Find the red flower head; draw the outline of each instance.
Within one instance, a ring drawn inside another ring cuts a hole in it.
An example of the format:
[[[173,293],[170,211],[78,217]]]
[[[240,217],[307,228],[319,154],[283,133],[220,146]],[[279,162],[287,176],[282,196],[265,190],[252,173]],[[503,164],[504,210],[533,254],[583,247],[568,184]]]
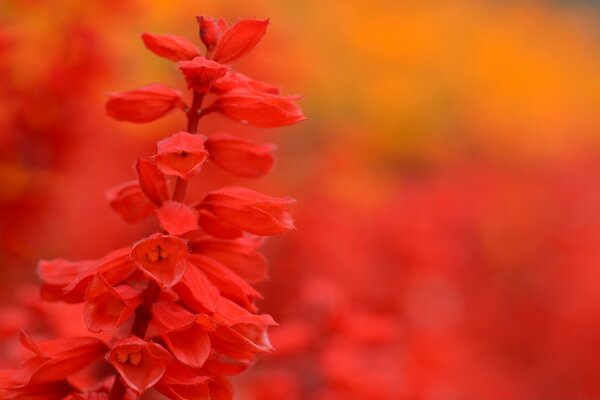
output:
[[[191,61],[183,61],[179,62],[179,68],[183,73],[189,88],[201,93],[207,93],[212,83],[226,74],[229,69],[227,66],[218,63],[201,56],[195,58]]]
[[[292,96],[283,96],[246,90],[233,90],[218,97],[212,105],[204,111],[207,113],[212,112],[219,112],[232,119],[239,122],[262,128],[277,127],[294,124],[306,119],[301,109],[295,102],[300,97]]]
[[[86,294],[86,304],[84,312],[84,320],[90,331],[97,332],[111,330],[121,325],[129,319],[133,314],[138,305],[142,303],[142,299],[139,292],[128,285],[121,285],[113,288],[101,274],[96,274],[87,289]]]
[[[185,132],[178,132],[157,143],[157,153],[155,157],[157,167],[165,174],[177,176],[184,179],[188,179],[200,173],[203,164],[207,158],[208,154],[204,146],[205,137],[201,135],[195,135]]]
[[[171,355],[163,347],[155,343],[145,341],[132,335],[131,337],[116,341],[107,355],[107,359],[119,373],[129,388],[138,394],[141,394],[158,382],[166,371],[166,366],[169,361]]]
[[[223,32],[227,27],[227,23],[222,17],[217,20],[213,18],[209,18],[201,16],[196,17],[199,27],[199,36],[201,40],[206,47],[208,51],[212,50],[212,49],[217,43]]]
[[[24,363],[12,374],[11,379],[14,387],[20,387],[28,385],[33,385],[62,380],[68,376],[92,363],[105,352],[107,347],[104,342],[92,337],[81,337],[51,340],[37,343],[21,331],[20,339],[22,344],[29,350],[35,353],[35,356]]]
[[[111,189],[106,193],[110,206],[126,221],[132,223],[140,221],[153,213],[154,208],[153,204],[149,202],[147,198],[142,191],[137,181],[130,181]]]
[[[153,84],[124,92],[110,94],[109,99],[106,104],[106,111],[109,116],[117,120],[138,123],[144,123],[153,121],[160,118],[175,108],[183,106],[180,92],[161,84]]]
[[[156,211],[161,225],[170,235],[182,235],[188,232],[193,231],[198,229],[198,214],[196,210],[182,203],[171,201],[167,201]]]
[[[268,174],[271,170],[274,163],[274,159],[271,153],[276,146],[270,145],[260,145],[234,137],[234,136],[222,133],[211,136],[206,142],[206,147],[210,155],[211,161],[226,170],[236,175],[247,177],[259,177]]]
[[[186,38],[174,35],[160,35],[145,33],[141,36],[146,47],[151,51],[159,56],[175,61],[190,60],[200,55],[198,48],[190,41]]]
[[[295,228],[289,212],[290,207],[296,201],[288,197],[281,198],[268,196],[242,187],[229,187],[211,192],[206,196],[201,205],[210,211],[220,219],[244,231],[258,235],[272,235],[291,230]]]
[[[203,314],[193,314],[180,305],[173,302],[159,301],[153,305],[152,312],[153,319],[157,326],[162,338],[177,359],[181,362],[189,366],[198,368],[202,366],[208,357],[211,349],[210,341],[208,331],[214,330],[214,324],[209,317]]]
[[[246,19],[238,22],[227,29],[218,42],[214,51],[214,60],[221,63],[228,63],[245,55],[253,49],[263,37],[269,24],[269,19],[261,20]]]
[[[149,277],[162,287],[170,287],[176,284],[181,278],[186,268],[185,257],[187,253],[187,248],[185,242],[181,239],[174,236],[156,234],[137,243],[131,252],[131,256],[135,264]]]

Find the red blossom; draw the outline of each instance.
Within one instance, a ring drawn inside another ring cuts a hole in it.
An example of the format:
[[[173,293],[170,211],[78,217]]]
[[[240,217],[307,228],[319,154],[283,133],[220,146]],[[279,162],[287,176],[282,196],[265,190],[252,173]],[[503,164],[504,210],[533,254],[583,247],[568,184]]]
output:
[[[180,281],[173,288],[184,304],[191,309],[200,312],[214,312],[215,308],[220,296],[219,291],[206,275],[206,274],[192,265],[188,265]]]
[[[136,265],[149,277],[161,286],[167,288],[176,284],[181,278],[186,268],[185,257],[188,251],[185,242],[181,239],[175,236],[155,234],[137,243],[133,248],[131,252],[131,257]]]
[[[228,187],[208,193],[201,205],[206,208],[223,221],[247,232],[259,235],[272,235],[295,229],[292,219],[289,213],[289,208],[296,201],[288,197],[272,197],[241,187]]]
[[[164,341],[177,359],[181,362],[192,367],[201,368],[209,355],[211,347],[208,331],[214,329],[213,323],[208,316],[201,314],[193,314],[188,311],[182,306],[173,302],[159,301],[153,305],[152,310],[153,321],[157,324],[160,334]]]
[[[269,19],[263,20],[246,19],[238,22],[227,29],[218,42],[214,51],[214,60],[223,63],[228,63],[245,55],[253,49],[263,37],[269,24]]]
[[[301,110],[301,108],[294,102],[300,98],[296,96],[284,96],[241,89],[237,89],[225,93],[218,97],[212,105],[205,110],[205,113],[214,112],[219,112],[232,119],[238,122],[248,124],[257,127],[265,128],[276,127],[291,125],[306,119]]]
[[[200,208],[198,211],[199,217],[198,221],[203,230],[215,237],[226,239],[233,239],[243,236],[243,231],[225,222],[220,220],[211,212],[205,209]]]
[[[125,323],[133,314],[138,305],[142,303],[142,299],[139,291],[127,285],[122,285],[114,287],[100,274],[96,274],[92,280],[86,291],[86,305],[84,311],[84,320],[90,331],[95,332],[106,331],[111,330]]]
[[[206,376],[200,375],[193,369],[172,359],[167,366],[165,374],[155,387],[160,392],[171,399],[178,400],[215,400],[210,391],[209,383],[211,378]]]
[[[146,47],[151,51],[159,56],[175,61],[190,60],[200,55],[198,48],[190,41],[186,38],[169,34],[163,35],[144,33],[141,37]]]
[[[217,20],[213,18],[209,18],[202,16],[198,16],[196,17],[199,27],[199,36],[201,40],[208,50],[212,50],[217,43],[219,38],[221,37],[228,24],[222,17]]]
[[[271,153],[276,147],[272,145],[261,145],[248,141],[236,138],[235,136],[222,133],[213,135],[206,141],[206,147],[210,155],[210,160],[222,168],[236,175],[247,177],[259,177],[268,174],[271,170],[274,163],[274,159]]]
[[[110,206],[126,221],[132,223],[138,222],[152,214],[154,208],[153,204],[149,202],[147,198],[142,191],[137,181],[130,181],[111,189],[106,193]]]
[[[211,85],[218,79],[224,76],[230,68],[214,61],[201,56],[199,56],[190,61],[182,61],[178,63],[179,68],[183,73],[189,88],[201,93],[207,93]]]
[[[200,240],[194,241],[191,245],[191,253],[198,253],[216,260],[223,264],[247,281],[252,282],[259,282],[265,280],[268,276],[266,259],[258,250],[260,242],[247,238],[242,238],[235,240],[220,240],[206,237]]]
[[[20,336],[21,344],[36,355],[19,366],[9,378],[14,387],[22,387],[28,385],[35,385],[62,380],[77,371],[87,366],[105,353],[107,347],[105,343],[98,339],[90,337],[79,337],[50,340],[36,343],[22,331]]]
[[[128,387],[138,394],[141,394],[158,382],[166,371],[166,366],[170,358],[170,354],[161,346],[155,343],[145,341],[135,336],[130,337],[116,341],[111,347],[110,351],[107,355],[107,359],[119,373]]]
[[[182,203],[170,201],[166,201],[157,211],[157,215],[161,225],[170,235],[182,235],[188,232],[193,231],[198,229],[198,214],[196,210]]]
[[[265,82],[253,79],[241,73],[233,71],[229,71],[226,75],[214,82],[211,87],[211,91],[220,95],[233,90],[240,89],[278,95],[280,91],[277,87]]]
[[[153,121],[160,118],[175,108],[183,106],[180,92],[164,85],[160,84],[152,84],[129,91],[109,94],[109,98],[106,104],[106,111],[107,115],[117,120],[138,123],[144,123]]]
[[[177,176],[183,179],[188,179],[200,173],[203,164],[207,158],[208,154],[204,147],[205,137],[201,135],[195,135],[185,132],[178,132],[158,142],[157,147],[157,153],[155,157],[157,167],[166,175],[170,175]]]
[[[169,191],[166,180],[164,176],[155,163],[143,159],[139,159],[136,164],[136,169],[138,176],[139,186],[148,199],[150,199],[155,205],[160,206],[164,200],[169,199]]]

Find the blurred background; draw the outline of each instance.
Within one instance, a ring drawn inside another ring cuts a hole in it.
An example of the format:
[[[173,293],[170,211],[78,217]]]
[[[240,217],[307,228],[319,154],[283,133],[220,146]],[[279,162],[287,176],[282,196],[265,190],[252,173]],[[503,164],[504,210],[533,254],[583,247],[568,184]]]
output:
[[[1,0],[0,11],[0,336],[8,338],[43,312],[30,299],[37,283],[35,268],[40,258],[94,258],[148,233],[153,225],[126,226],[105,202],[105,190],[134,176],[132,165],[138,156],[151,154],[156,140],[184,127],[183,115],[174,115],[151,125],[120,124],[104,116],[105,94],[155,82],[184,85],[173,64],[147,52],[138,36],[143,32],[171,33],[198,39],[194,15],[272,18],[268,33],[253,53],[236,64],[236,70],[280,86],[284,94],[301,94],[308,122],[272,131],[240,127],[217,116],[202,121],[201,132],[226,131],[278,144],[276,172],[261,181],[235,179],[211,167],[196,189],[198,195],[210,187],[237,184],[298,199],[296,232],[272,239],[267,246],[271,278],[260,287],[266,298],[260,306],[281,324],[271,335],[277,351],[235,381],[241,400],[471,400],[600,399],[600,35],[600,10],[594,1],[376,0],[281,1]],[[15,307],[21,298],[29,307]]]

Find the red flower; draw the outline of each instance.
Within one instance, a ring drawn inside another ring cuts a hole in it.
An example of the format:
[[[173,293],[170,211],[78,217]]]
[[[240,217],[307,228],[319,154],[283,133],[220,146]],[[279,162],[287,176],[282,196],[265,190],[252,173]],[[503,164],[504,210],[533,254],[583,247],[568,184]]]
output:
[[[181,278],[186,268],[185,257],[187,253],[187,248],[185,242],[181,239],[175,236],[155,234],[137,243],[132,249],[131,256],[135,264],[149,277],[161,286],[167,288],[176,284]]]
[[[201,93],[207,93],[212,83],[226,74],[229,69],[227,66],[218,63],[201,56],[199,56],[190,61],[183,61],[179,62],[179,68],[183,73],[189,88]]]
[[[150,199],[155,205],[160,206],[162,202],[169,199],[169,190],[164,176],[158,168],[157,165],[152,162],[147,160],[139,159],[136,164],[136,169],[138,176],[139,186],[148,199]]]
[[[227,27],[227,23],[222,17],[217,20],[213,18],[208,18],[201,16],[197,16],[196,18],[199,25],[199,35],[201,40],[206,47],[210,51],[217,44],[218,40],[222,35],[222,34]]]
[[[199,217],[198,221],[203,230],[212,236],[225,239],[233,239],[243,236],[243,231],[225,222],[220,220],[211,212],[206,209],[199,208],[198,211]]]
[[[229,71],[226,75],[214,82],[211,87],[211,91],[217,94],[222,94],[237,89],[242,89],[246,90],[272,94],[276,95],[280,93],[279,89],[271,84],[253,79],[239,72]]]
[[[258,43],[262,38],[266,32],[270,19],[262,20],[245,19],[240,21],[227,29],[218,42],[214,51],[214,60],[221,63],[227,63],[239,58],[250,52]]]
[[[160,118],[170,111],[177,107],[183,107],[183,104],[180,92],[161,84],[152,84],[132,90],[124,92],[109,94],[109,99],[106,104],[106,111],[109,116],[117,120],[138,123],[144,123],[153,121]]]
[[[158,382],[166,371],[166,366],[170,358],[170,354],[161,346],[155,343],[145,341],[135,336],[130,337],[116,341],[107,355],[107,359],[119,373],[128,387],[138,394],[141,394]]]
[[[242,238],[235,240],[222,240],[206,237],[199,240],[195,241],[190,245],[192,253],[197,253],[214,259],[226,266],[248,282],[259,282],[265,280],[268,276],[266,258],[257,250],[261,242],[247,238]]]
[[[192,310],[199,312],[207,312],[212,313],[215,309],[220,297],[219,291],[209,279],[206,274],[186,261],[188,264],[181,279],[173,288],[183,303]]]
[[[201,314],[193,314],[188,311],[182,306],[174,302],[160,301],[153,305],[152,310],[152,314],[153,320],[156,324],[162,338],[177,359],[184,364],[197,368],[202,367],[209,355],[211,347],[208,331],[214,330],[214,325],[208,316]]]
[[[166,372],[163,377],[157,384],[155,388],[170,399],[181,400],[227,400],[224,398],[214,397],[210,391],[209,383],[211,379],[210,377],[199,375],[194,369],[190,368],[185,365],[180,363],[175,360],[171,360],[167,366]]]
[[[142,191],[137,181],[131,181],[110,189],[106,194],[110,205],[124,220],[131,223],[138,222],[152,214],[154,208],[153,204],[149,202],[147,198]]]
[[[128,285],[122,285],[115,287],[111,286],[101,274],[96,274],[86,291],[86,304],[84,312],[84,319],[89,331],[96,332],[111,330],[125,323],[133,314],[138,305],[142,303],[142,299],[139,292]]]
[[[182,235],[188,232],[193,231],[198,229],[198,214],[196,210],[182,203],[170,201],[166,201],[157,211],[157,215],[161,225],[170,235]]]
[[[288,197],[281,198],[268,196],[242,187],[229,187],[210,192],[204,199],[200,206],[207,209],[223,221],[247,232],[259,235],[271,235],[295,229],[289,211],[290,206],[296,201]]]
[[[151,51],[159,56],[175,61],[190,60],[200,55],[198,48],[190,41],[186,38],[174,35],[161,35],[145,33],[141,35],[141,37],[146,47]]]
[[[76,337],[52,340],[36,343],[22,331],[20,337],[22,345],[36,354],[35,356],[24,363],[13,373],[10,379],[14,387],[19,387],[63,380],[63,379],[93,362],[105,352],[107,347],[101,340],[90,337]]]
[[[301,109],[294,101],[300,98],[296,96],[283,96],[240,89],[227,92],[217,98],[214,103],[205,110],[205,113],[215,112],[219,112],[232,119],[239,122],[262,128],[277,127],[294,124],[306,119]]]
[[[211,136],[206,142],[206,147],[210,155],[211,161],[227,171],[240,176],[251,177],[259,177],[270,172],[274,163],[274,159],[271,153],[276,146],[270,145],[261,145],[239,139],[231,135],[221,133]]]
[[[201,135],[195,135],[185,132],[177,132],[169,137],[158,142],[157,147],[157,153],[155,157],[157,167],[165,174],[177,176],[183,179],[188,179],[200,173],[202,165],[207,158],[208,154],[204,146],[205,137]]]

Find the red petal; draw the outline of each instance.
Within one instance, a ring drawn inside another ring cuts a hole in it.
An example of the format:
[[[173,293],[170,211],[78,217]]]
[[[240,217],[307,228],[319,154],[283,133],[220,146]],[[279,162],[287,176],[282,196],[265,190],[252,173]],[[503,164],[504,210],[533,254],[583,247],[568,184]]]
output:
[[[273,94],[277,95],[281,92],[277,87],[262,81],[256,80],[238,72],[229,71],[226,75],[213,83],[211,90],[217,94],[222,94],[237,89],[245,89],[251,91]]]
[[[94,361],[106,351],[107,347],[101,340],[90,337],[81,337],[65,338],[34,343],[25,333],[21,332],[21,342],[28,348],[36,353],[34,357],[19,366],[12,376],[12,381],[18,386],[38,384],[61,380],[85,367]]]
[[[111,189],[106,193],[110,206],[126,221],[132,223],[140,221],[153,213],[154,208],[153,204],[149,202],[147,198],[143,193],[139,185],[136,181],[130,181]]]
[[[202,271],[192,265],[188,265],[182,278],[178,284],[174,286],[174,289],[184,303],[193,310],[200,312],[205,311],[213,312],[219,299],[219,291],[206,276]]]
[[[86,305],[84,311],[84,320],[89,330],[93,332],[98,332],[112,330],[126,322],[133,314],[138,305],[142,303],[140,292],[127,285],[123,285],[116,287],[112,287],[101,274],[97,274],[93,279],[86,291]]]
[[[206,109],[204,113],[215,112],[219,112],[232,119],[238,122],[251,125],[257,127],[265,128],[276,127],[291,125],[306,119],[301,109],[295,102],[298,98],[293,96],[283,96],[256,92],[245,90],[233,90],[218,97],[213,104]]]
[[[155,157],[157,167],[165,174],[177,176],[184,179],[188,179],[196,175],[200,172],[202,166],[208,156],[204,146],[204,142],[206,138],[202,135],[191,134],[186,132],[178,132],[157,143],[157,153]]]
[[[161,225],[170,235],[182,235],[188,232],[193,231],[198,229],[198,214],[196,210],[182,203],[170,201],[166,201],[157,211],[157,215]]]
[[[191,61],[182,61],[178,63],[179,68],[183,73],[189,88],[201,93],[207,93],[212,83],[226,74],[229,69],[230,68],[201,56],[195,58]]]
[[[212,49],[217,43],[219,37],[222,33],[223,27],[218,25],[213,18],[208,18],[201,16],[197,16],[196,18],[199,25],[199,35],[201,40],[207,49]]]
[[[148,198],[155,204],[159,206],[166,200],[169,199],[169,192],[166,180],[164,176],[154,163],[142,159],[138,159],[136,166],[140,188]]]
[[[141,35],[146,47],[151,51],[159,56],[175,61],[188,60],[192,59],[200,54],[198,48],[190,41],[186,38],[170,34],[162,35],[145,33]]]
[[[106,104],[106,111],[107,115],[117,120],[138,123],[144,123],[153,121],[160,118],[176,107],[183,105],[180,92],[161,84],[152,84],[129,91],[109,94],[109,98]]]
[[[242,187],[229,187],[210,192],[203,201],[202,205],[222,220],[242,230],[259,235],[272,235],[294,229],[294,225],[288,210],[296,201],[288,197],[281,198],[268,196]]]
[[[107,356],[107,360],[115,367],[127,385],[139,395],[157,383],[161,378],[165,372],[167,364],[170,358],[170,354],[161,346],[151,342],[147,342],[135,336],[117,341],[113,346],[110,352]]]
[[[201,376],[193,369],[182,364],[173,359],[167,366],[167,370],[159,383],[155,387],[157,390],[171,399],[182,400],[210,400],[208,388],[209,377]]]
[[[268,277],[266,258],[257,250],[258,244],[254,241],[245,238],[232,241],[210,239],[206,239],[195,242],[190,246],[193,253],[199,253],[208,257],[214,258],[232,270],[238,275],[247,281],[254,282],[258,282],[264,280]]]
[[[234,400],[233,388],[230,382],[226,378],[222,377],[216,377],[209,382],[210,398],[212,400]]]
[[[241,278],[232,271],[217,261],[199,254],[192,254],[188,256],[188,260],[203,271],[215,285],[219,290],[222,295],[236,302],[247,309],[254,311],[257,310],[252,300],[263,297],[259,293]]]
[[[210,160],[222,168],[236,175],[247,177],[259,177],[268,174],[271,170],[275,161],[271,153],[276,148],[272,145],[262,145],[240,139],[228,134],[217,134],[210,137],[206,142],[206,147],[210,155]]]
[[[132,250],[131,255],[134,262],[142,271],[163,288],[167,288],[176,284],[182,277],[186,268],[186,263],[185,259],[187,252],[187,248],[185,242],[181,239],[175,236],[163,235],[157,233],[137,243]]]
[[[269,24],[269,19],[261,20],[246,19],[238,22],[226,30],[216,46],[213,58],[217,61],[223,63],[227,63],[243,56],[253,49],[263,37]]]
[[[199,217],[199,224],[205,232],[215,237],[226,239],[234,239],[239,237],[243,235],[243,232],[239,229],[231,225],[219,220],[213,213],[205,209],[198,209]]]

